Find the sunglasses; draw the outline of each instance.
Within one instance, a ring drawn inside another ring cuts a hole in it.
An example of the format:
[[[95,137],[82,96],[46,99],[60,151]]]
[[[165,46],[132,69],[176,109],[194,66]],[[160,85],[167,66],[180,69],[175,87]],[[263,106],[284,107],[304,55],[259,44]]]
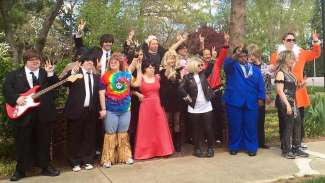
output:
[[[293,39],[287,39],[284,41],[289,42],[295,42],[297,40]]]

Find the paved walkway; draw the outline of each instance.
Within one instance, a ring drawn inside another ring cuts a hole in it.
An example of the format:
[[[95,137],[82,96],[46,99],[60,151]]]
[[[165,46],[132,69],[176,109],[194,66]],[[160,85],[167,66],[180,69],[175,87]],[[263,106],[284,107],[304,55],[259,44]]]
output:
[[[76,173],[67,168],[63,170],[60,176],[56,177],[33,176],[23,179],[19,182],[34,183],[87,183],[91,182],[102,183],[255,183],[270,182],[284,178],[289,178],[295,176],[302,176],[306,174],[320,174],[325,175],[325,141],[313,142],[308,143],[308,151],[313,155],[307,159],[299,158],[295,160],[289,160],[281,157],[279,147],[273,147],[268,150],[259,150],[257,157],[250,157],[245,153],[240,153],[236,156],[231,156],[223,149],[218,148],[214,158],[197,158],[190,155],[191,150],[191,146],[186,146],[185,149],[186,154],[176,154],[169,158],[156,159],[136,162],[134,165],[117,165],[107,169],[99,167],[89,171],[83,170],[80,172]],[[2,180],[0,183],[9,182],[8,180]]]

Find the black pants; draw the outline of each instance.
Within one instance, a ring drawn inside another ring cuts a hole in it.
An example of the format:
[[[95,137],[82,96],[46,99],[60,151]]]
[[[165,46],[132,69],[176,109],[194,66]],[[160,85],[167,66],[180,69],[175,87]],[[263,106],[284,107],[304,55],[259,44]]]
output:
[[[37,166],[41,168],[47,168],[50,160],[49,157],[50,132],[50,122],[45,122],[39,121],[38,116],[36,111],[33,111],[32,117],[30,122],[26,126],[18,127],[16,129],[16,159],[17,161],[16,170],[23,172],[27,171],[27,170],[33,166]]]
[[[96,135],[96,122],[99,122],[96,118],[96,111],[92,111],[88,108],[84,108],[82,113],[79,119],[73,120],[68,120],[68,135],[69,155],[69,159],[73,167],[74,166],[84,164],[92,164],[94,160],[95,153]]]
[[[191,122],[192,125],[194,149],[201,149],[202,145],[204,141],[204,137],[206,137],[208,142],[208,148],[213,148],[214,144],[213,122],[213,113],[211,110],[211,112],[195,114],[196,113],[187,113],[189,114],[189,118]]]
[[[225,124],[226,116],[225,107],[222,102],[222,92],[223,91],[219,90],[215,92],[216,96],[214,100],[210,101],[212,102],[214,117],[214,122],[213,126],[216,140],[223,140],[223,131]]]
[[[288,153],[291,149],[291,147],[296,148],[300,146],[301,142],[301,123],[299,111],[297,109],[297,115],[292,114],[290,115],[286,114],[286,109],[281,107],[278,107],[278,114],[281,119],[279,118],[279,122],[281,120],[282,124],[281,141],[282,152],[284,153]],[[294,108],[291,109],[294,110]]]
[[[96,136],[95,134],[96,143],[95,148],[96,146],[96,151],[100,151],[101,153],[102,149],[104,138],[105,131],[104,127],[104,123],[102,119],[96,119]]]
[[[264,145],[265,145],[265,114],[266,112],[265,105],[259,107],[258,118],[257,126],[258,132],[258,143],[260,147]]]
[[[301,122],[301,142],[305,136],[304,125],[304,107],[300,107],[299,110]]]

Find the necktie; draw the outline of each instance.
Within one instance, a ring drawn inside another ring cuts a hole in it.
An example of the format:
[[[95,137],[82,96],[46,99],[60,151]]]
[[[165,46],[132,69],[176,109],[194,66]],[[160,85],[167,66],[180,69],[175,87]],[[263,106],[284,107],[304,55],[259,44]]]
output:
[[[248,64],[245,64],[245,69],[247,76],[249,72],[249,68],[250,69]]]
[[[30,72],[30,73],[32,76],[33,87],[39,84],[38,80],[33,72]]]
[[[92,104],[92,100],[93,96],[92,91],[91,79],[90,74],[91,73],[87,72],[88,76],[88,84],[90,96],[89,104],[89,108]]]

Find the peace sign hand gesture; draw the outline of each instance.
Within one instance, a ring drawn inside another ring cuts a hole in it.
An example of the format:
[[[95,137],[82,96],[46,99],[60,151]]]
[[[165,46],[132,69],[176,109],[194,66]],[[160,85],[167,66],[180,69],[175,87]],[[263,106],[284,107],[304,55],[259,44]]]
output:
[[[47,77],[52,77],[54,74],[54,64],[53,66],[50,60],[47,60],[45,64],[44,68],[47,73]]]
[[[82,18],[80,21],[80,24],[78,26],[78,31],[79,33],[83,32],[84,29],[86,24],[86,20],[85,22]]]
[[[319,40],[319,36],[317,32],[316,31],[315,29],[312,34],[312,37],[313,41],[317,42]]]

